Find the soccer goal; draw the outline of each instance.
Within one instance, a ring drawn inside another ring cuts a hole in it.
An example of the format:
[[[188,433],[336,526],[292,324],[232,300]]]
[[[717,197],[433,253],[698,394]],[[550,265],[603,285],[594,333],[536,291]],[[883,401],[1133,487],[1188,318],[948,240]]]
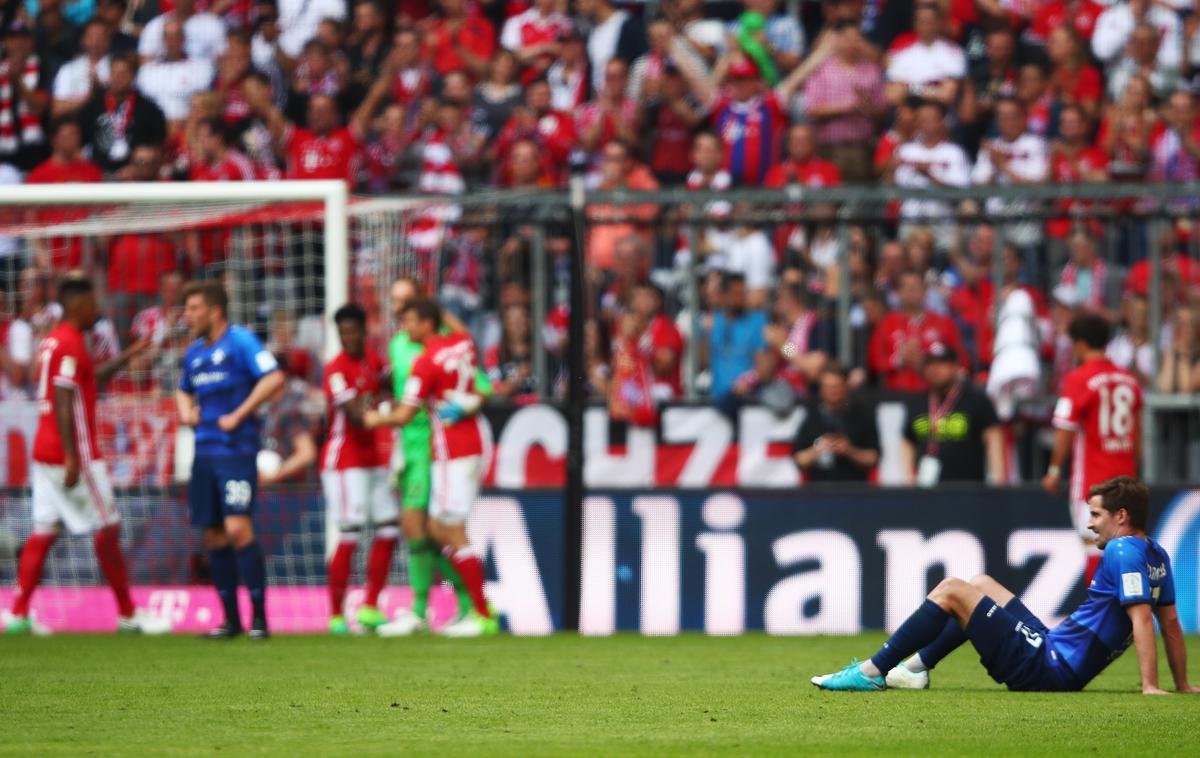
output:
[[[287,458],[298,435],[307,434],[320,445],[324,404],[319,385],[321,364],[340,349],[330,315],[351,299],[368,309],[371,344],[381,351],[394,328],[386,299],[390,282],[403,274],[434,282],[453,207],[388,197],[356,200],[339,181],[51,185],[0,187],[0,253],[9,252],[0,271],[0,327],[8,344],[19,346],[15,359],[31,364],[38,342],[56,322],[55,276],[81,269],[94,277],[104,316],[91,336],[90,349],[100,362],[140,338],[152,343],[101,392],[97,410],[101,451],[112,473],[123,523],[122,536],[138,603],[171,617],[178,630],[202,629],[219,616],[198,535],[187,524],[184,486],[190,466],[190,430],[177,428],[173,396],[188,335],[182,320],[181,285],[190,278],[221,279],[230,297],[230,321],[248,326],[280,357],[290,379],[285,390],[264,415],[264,446]],[[257,520],[268,556],[270,614],[277,631],[316,631],[326,624],[324,508],[314,466],[303,479],[264,488]],[[0,379],[0,608],[9,606],[20,547],[31,529],[28,475],[37,414],[33,372],[22,380]],[[106,631],[115,629],[115,607],[96,567],[89,539],[64,537],[55,548],[33,607],[43,623],[57,630]],[[404,559],[394,560],[390,606],[403,605]],[[363,566],[358,565],[352,586],[361,584]]]

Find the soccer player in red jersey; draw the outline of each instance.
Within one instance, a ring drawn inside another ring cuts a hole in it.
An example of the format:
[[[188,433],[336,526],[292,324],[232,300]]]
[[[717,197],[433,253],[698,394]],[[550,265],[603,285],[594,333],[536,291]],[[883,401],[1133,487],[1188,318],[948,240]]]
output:
[[[373,630],[387,620],[378,609],[378,598],[385,585],[399,535],[399,507],[389,487],[387,461],[378,443],[377,433],[364,427],[364,414],[384,386],[385,362],[366,346],[366,311],[358,305],[350,304],[342,307],[335,313],[334,320],[343,349],[324,369],[323,389],[328,405],[329,428],[320,459],[321,480],[327,506],[327,519],[336,522],[339,535],[338,546],[328,565],[328,577],[331,606],[330,633],[337,635],[349,633],[343,607],[354,555],[363,526],[369,521],[376,530],[368,559],[366,597],[356,616],[361,626]]]
[[[95,408],[98,382],[105,382],[150,342],[138,341],[110,362],[97,367],[85,344],[85,334],[98,322],[100,314],[91,279],[74,273],[60,283],[58,296],[64,317],[43,341],[36,361],[39,416],[33,451],[32,488],[34,529],[21,552],[18,573],[18,591],[11,612],[5,612],[3,622],[8,633],[47,633],[30,615],[30,599],[41,578],[46,560],[64,525],[72,534],[94,533],[94,546],[99,565],[114,593],[119,611],[118,630],[151,634],[169,633],[170,623],[133,606],[125,560],[119,544],[120,518],[114,502],[111,482],[97,445]]]
[[[476,367],[475,348],[468,334],[439,335],[443,317],[437,304],[427,299],[417,299],[405,304],[402,322],[410,340],[423,344],[425,349],[412,368],[400,407],[385,415],[371,410],[365,414],[365,427],[405,426],[423,405],[428,409],[432,427],[433,473],[430,492],[430,534],[459,573],[475,607],[441,629],[441,634],[453,637],[471,637],[494,633],[499,629],[484,595],[484,574],[482,560],[466,540],[466,522],[479,491],[489,445],[476,413],[482,402],[475,385]]]
[[[1083,539],[1088,558],[1084,579],[1089,586],[1100,557],[1094,535],[1088,527],[1088,510],[1086,494],[1095,485],[1118,476],[1137,477],[1141,451],[1140,416],[1142,408],[1142,391],[1135,375],[1111,363],[1105,352],[1110,336],[1110,326],[1104,318],[1095,314],[1083,314],[1073,319],[1068,329],[1078,366],[1066,375],[1053,417],[1056,434],[1049,468],[1041,484],[1051,494],[1058,494],[1062,467],[1069,454],[1072,460],[1069,500],[1073,523]]]

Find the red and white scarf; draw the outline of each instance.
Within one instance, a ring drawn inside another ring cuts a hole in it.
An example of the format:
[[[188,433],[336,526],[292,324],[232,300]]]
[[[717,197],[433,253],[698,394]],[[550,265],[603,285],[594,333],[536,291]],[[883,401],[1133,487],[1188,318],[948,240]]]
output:
[[[6,60],[0,63],[0,153],[15,153],[20,144],[40,144],[43,140],[43,134],[40,122],[36,115],[31,113],[25,101],[17,98],[11,61]],[[25,62],[24,70],[19,74],[21,83],[27,91],[36,90],[40,76],[40,65],[36,55],[30,55]],[[16,112],[16,120],[14,121],[14,103]]]
[[[1097,259],[1091,266],[1091,275],[1090,290],[1087,294],[1087,304],[1091,306],[1102,306],[1104,302],[1104,297],[1106,290],[1107,267],[1103,260]],[[1078,274],[1079,268],[1074,262],[1069,262],[1064,268],[1061,275],[1061,283],[1069,287],[1073,290],[1077,289]]]

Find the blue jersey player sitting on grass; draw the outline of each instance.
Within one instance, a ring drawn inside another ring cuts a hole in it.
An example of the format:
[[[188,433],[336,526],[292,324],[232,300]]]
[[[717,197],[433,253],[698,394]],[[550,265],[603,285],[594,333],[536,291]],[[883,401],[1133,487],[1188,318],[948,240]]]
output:
[[[195,454],[187,496],[191,525],[204,529],[204,544],[209,556],[211,578],[224,608],[225,622],[205,635],[212,639],[229,639],[242,634],[237,598],[238,574],[249,593],[253,609],[250,639],[265,639],[269,636],[265,608],[265,562],[261,545],[256,541],[252,520],[258,489],[256,460],[261,441],[255,411],[283,386],[284,379],[275,359],[248,329],[227,323],[228,298],[220,282],[199,280],[184,288],[184,316],[195,340],[187,349],[183,361],[181,386],[176,396],[180,422],[195,427]]]
[[[1169,559],[1163,548],[1145,535],[1150,498],[1146,486],[1125,475],[1104,481],[1089,490],[1090,529],[1095,532],[1103,555],[1083,604],[1056,628],[1050,630],[1010,592],[990,577],[978,576],[969,582],[953,578],[943,580],[869,661],[851,664],[837,673],[812,678],[812,683],[823,689],[841,691],[880,691],[890,688],[921,689],[929,687],[928,670],[969,639],[991,677],[1014,691],[1079,691],[1133,643],[1136,649],[1144,694],[1170,694],[1159,688],[1155,623],[1157,618],[1177,692],[1200,692],[1188,684],[1185,645],[1175,605],[1174,585]]]

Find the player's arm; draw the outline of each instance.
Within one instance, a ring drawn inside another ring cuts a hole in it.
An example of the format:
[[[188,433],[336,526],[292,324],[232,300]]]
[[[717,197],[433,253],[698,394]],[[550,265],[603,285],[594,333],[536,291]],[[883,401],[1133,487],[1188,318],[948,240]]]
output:
[[[64,454],[64,487],[69,489],[74,487],[78,482],[80,475],[80,463],[75,432],[75,422],[74,403],[77,389],[56,384],[54,388],[55,398],[55,419],[58,433],[62,443]]]
[[[1176,691],[1183,693],[1195,693],[1200,692],[1200,687],[1193,687],[1188,683],[1187,666],[1187,653],[1183,634],[1179,620],[1176,606],[1172,605],[1156,607],[1154,613],[1158,621],[1159,628],[1162,635],[1168,663],[1174,680]]]
[[[386,413],[374,410],[369,410],[364,413],[363,425],[366,429],[371,430],[383,427],[402,427],[408,424],[415,416],[420,406],[402,404]]]
[[[284,377],[282,371],[276,369],[266,374],[259,379],[246,399],[231,413],[221,416],[217,424],[222,431],[231,432],[239,426],[261,406],[277,393],[284,386]]]
[[[1057,495],[1059,490],[1063,466],[1072,447],[1076,432],[1070,429],[1058,428],[1055,431],[1054,441],[1050,460],[1050,464],[1042,481],[1043,488],[1050,494]]]
[[[179,423],[189,426],[197,426],[200,421],[200,411],[194,395],[188,392],[181,390],[177,390],[176,395],[176,403],[179,419]]]
[[[987,467],[987,479],[989,484],[995,486],[1004,484],[1004,476],[1006,469],[1003,429],[1000,425],[994,425],[983,430],[983,440],[985,448]]]
[[[146,336],[135,341],[124,350],[119,353],[116,357],[97,367],[96,372],[97,385],[103,386],[134,357],[152,347],[153,342],[150,337]]]
[[[282,462],[278,471],[270,476],[260,476],[260,483],[266,485],[287,481],[297,476],[316,463],[318,456],[318,450],[315,439],[309,432],[301,432],[292,438],[293,451],[290,456]]]
[[[1146,603],[1136,603],[1125,607],[1133,627],[1133,635],[1140,673],[1143,694],[1169,694],[1159,688],[1157,664],[1157,642],[1155,636],[1153,615],[1150,605]]]

